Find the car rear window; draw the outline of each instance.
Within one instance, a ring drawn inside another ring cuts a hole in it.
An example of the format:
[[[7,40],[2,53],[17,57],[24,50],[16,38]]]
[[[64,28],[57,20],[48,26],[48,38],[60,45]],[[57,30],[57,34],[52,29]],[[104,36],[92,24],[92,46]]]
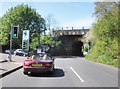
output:
[[[43,60],[44,55],[40,54],[36,55],[33,55],[32,57],[33,61],[34,59]],[[51,60],[52,58],[48,55],[47,54],[48,58],[49,59]]]

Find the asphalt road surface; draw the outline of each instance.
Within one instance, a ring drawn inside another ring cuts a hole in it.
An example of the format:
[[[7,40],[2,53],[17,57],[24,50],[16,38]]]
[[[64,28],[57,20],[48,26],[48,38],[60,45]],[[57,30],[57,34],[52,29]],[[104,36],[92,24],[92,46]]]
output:
[[[16,71],[8,75],[3,78],[2,79],[2,87],[118,87],[118,69],[110,66],[98,63],[95,63],[87,60],[83,58],[77,57],[57,57],[55,60],[55,69],[53,74],[46,74],[48,73],[43,74],[25,75],[23,73],[23,68]]]

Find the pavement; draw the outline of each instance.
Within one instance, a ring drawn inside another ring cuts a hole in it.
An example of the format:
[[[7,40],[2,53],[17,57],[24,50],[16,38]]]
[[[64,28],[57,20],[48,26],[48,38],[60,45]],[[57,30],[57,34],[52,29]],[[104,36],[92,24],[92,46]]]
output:
[[[17,56],[12,55],[12,61],[9,61],[8,56],[8,54],[6,54],[0,53],[0,78],[1,78],[19,69],[23,67],[23,61],[27,59],[27,57]]]

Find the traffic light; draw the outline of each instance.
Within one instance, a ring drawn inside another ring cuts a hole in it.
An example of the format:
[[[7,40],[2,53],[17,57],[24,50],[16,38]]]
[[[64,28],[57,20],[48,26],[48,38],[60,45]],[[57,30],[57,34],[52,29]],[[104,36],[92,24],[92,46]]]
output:
[[[13,32],[12,37],[14,38],[18,38],[18,28],[19,30],[18,26],[13,26]]]

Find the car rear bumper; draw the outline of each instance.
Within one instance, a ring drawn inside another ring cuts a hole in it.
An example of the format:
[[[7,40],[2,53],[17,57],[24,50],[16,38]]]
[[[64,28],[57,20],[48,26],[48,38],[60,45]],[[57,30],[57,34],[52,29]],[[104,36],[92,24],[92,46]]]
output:
[[[45,68],[24,68],[24,72],[28,72],[39,73],[49,72],[53,71],[53,68],[49,68],[43,67]]]

